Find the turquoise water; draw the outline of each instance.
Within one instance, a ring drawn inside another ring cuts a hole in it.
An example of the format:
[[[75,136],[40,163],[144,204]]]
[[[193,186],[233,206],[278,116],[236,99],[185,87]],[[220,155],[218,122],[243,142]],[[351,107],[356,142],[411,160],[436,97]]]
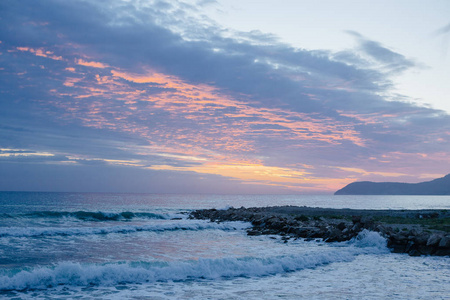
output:
[[[427,257],[413,258],[405,255],[389,253],[384,238],[373,232],[366,232],[351,242],[330,244],[318,240],[309,242],[298,240],[285,244],[278,236],[247,237],[245,230],[251,224],[239,222],[212,223],[207,221],[187,219],[187,214],[191,209],[284,205],[341,208],[393,209],[450,208],[450,197],[372,196],[297,196],[275,195],[254,196],[206,195],[95,194],[72,193],[26,193],[0,192],[0,297],[24,299],[54,298],[105,299],[272,299],[276,298],[299,299],[378,299],[382,298],[403,299],[448,299],[450,294],[450,266],[448,257]]]

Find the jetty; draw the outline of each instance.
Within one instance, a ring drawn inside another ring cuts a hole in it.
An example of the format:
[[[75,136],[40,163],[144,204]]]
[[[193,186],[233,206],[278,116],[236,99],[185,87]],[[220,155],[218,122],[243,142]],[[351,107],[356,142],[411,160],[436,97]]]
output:
[[[252,227],[247,230],[247,234],[251,236],[264,235],[278,235],[287,243],[290,239],[321,240],[328,242],[341,242],[353,239],[363,230],[369,230],[379,232],[387,241],[387,245],[394,253],[406,253],[412,256],[428,255],[445,256],[450,256],[450,212],[446,210],[365,210],[317,208],[293,206],[272,206],[274,207],[230,208],[225,210],[211,209],[201,209],[190,212],[189,218],[196,219],[205,219],[213,222],[240,221],[251,222]]]

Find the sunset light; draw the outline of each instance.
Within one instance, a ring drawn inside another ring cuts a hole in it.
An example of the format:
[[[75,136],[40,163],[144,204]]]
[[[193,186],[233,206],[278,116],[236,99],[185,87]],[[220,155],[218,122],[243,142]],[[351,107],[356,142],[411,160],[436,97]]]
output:
[[[44,176],[63,178],[59,174],[76,166],[80,170],[94,168],[101,173],[111,167],[148,178],[148,185],[141,185],[140,191],[172,192],[152,185],[154,176],[175,188],[178,177],[217,183],[217,192],[229,192],[219,187],[233,185],[243,191],[251,184],[250,194],[257,185],[276,193],[330,193],[341,186],[356,180],[369,180],[417,182],[423,178],[446,175],[449,168],[450,125],[448,111],[435,105],[421,104],[395,85],[399,78],[415,72],[425,72],[424,64],[411,54],[402,54],[389,45],[375,40],[378,36],[341,28],[342,40],[353,41],[353,47],[328,50],[313,49],[276,40],[270,33],[229,30],[206,16],[211,15],[226,23],[213,9],[214,3],[197,6],[185,3],[183,15],[176,14],[177,2],[161,6],[131,1],[125,9],[118,0],[106,7],[87,1],[79,4],[56,1],[51,12],[44,6],[32,5],[20,14],[5,14],[0,21],[4,23],[0,47],[2,83],[0,161],[4,177],[12,167],[18,172],[49,165],[60,166]],[[14,189],[26,189],[27,183],[18,180]],[[201,184],[186,193],[203,192]],[[83,16],[88,10],[90,21],[85,24]],[[204,19],[195,16],[199,10],[206,14]],[[71,11],[62,17],[57,11]],[[13,149],[28,149],[21,154]],[[74,188],[83,192],[82,185]],[[130,191],[124,184],[120,189]]]

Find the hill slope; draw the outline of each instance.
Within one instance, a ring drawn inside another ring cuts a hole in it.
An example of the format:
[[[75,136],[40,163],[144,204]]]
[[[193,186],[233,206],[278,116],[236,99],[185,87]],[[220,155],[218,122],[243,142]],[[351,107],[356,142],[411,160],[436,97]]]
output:
[[[450,195],[450,173],[444,177],[430,181],[413,184],[408,183],[386,182],[370,182],[368,181],[351,183],[334,193],[336,195]]]

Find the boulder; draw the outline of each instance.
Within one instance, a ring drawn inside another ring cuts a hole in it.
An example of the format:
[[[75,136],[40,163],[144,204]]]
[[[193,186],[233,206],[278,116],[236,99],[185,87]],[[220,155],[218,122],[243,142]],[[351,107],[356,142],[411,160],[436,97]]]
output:
[[[419,245],[426,245],[428,240],[430,236],[428,233],[422,232],[413,238],[414,242]]]
[[[406,236],[402,233],[399,233],[391,235],[391,238],[396,241],[397,244],[407,244],[408,240],[408,237]]]
[[[434,254],[434,255],[441,256],[450,256],[450,249],[448,248],[446,249],[438,249]]]
[[[409,241],[406,246],[405,248],[405,252],[406,252],[410,253],[412,250],[416,250],[416,249],[415,245],[413,241]]]
[[[429,246],[437,246],[439,244],[442,237],[440,234],[433,234],[428,238],[427,243],[426,245]]]
[[[362,228],[361,223],[355,223],[353,227],[350,229],[354,232],[360,232]]]
[[[361,222],[362,217],[360,216],[352,216],[352,220],[353,224],[356,224]]]
[[[449,248],[450,250],[450,236],[448,235],[443,237],[442,237],[440,241],[438,246],[441,248]]]
[[[345,240],[343,238],[343,236],[342,231],[337,228],[333,228],[329,229],[325,236],[326,240],[324,241],[329,242],[337,242]]]
[[[405,246],[407,245],[398,244],[394,244],[390,243],[388,246],[391,248],[393,253],[405,253]]]
[[[361,222],[364,228],[371,229],[374,227],[374,221],[372,217],[370,216],[365,216],[361,218]]]
[[[431,255],[436,252],[436,248],[431,246],[421,245],[419,245],[417,249],[421,254],[426,255]]]
[[[247,230],[247,235],[252,236],[258,236],[262,234],[263,233],[258,230],[249,230],[248,232]]]
[[[342,230],[346,229],[347,226],[346,223],[342,222],[340,223],[335,227],[341,231],[344,231]]]
[[[407,253],[411,256],[421,256],[421,254],[418,250],[414,249],[410,251]]]

